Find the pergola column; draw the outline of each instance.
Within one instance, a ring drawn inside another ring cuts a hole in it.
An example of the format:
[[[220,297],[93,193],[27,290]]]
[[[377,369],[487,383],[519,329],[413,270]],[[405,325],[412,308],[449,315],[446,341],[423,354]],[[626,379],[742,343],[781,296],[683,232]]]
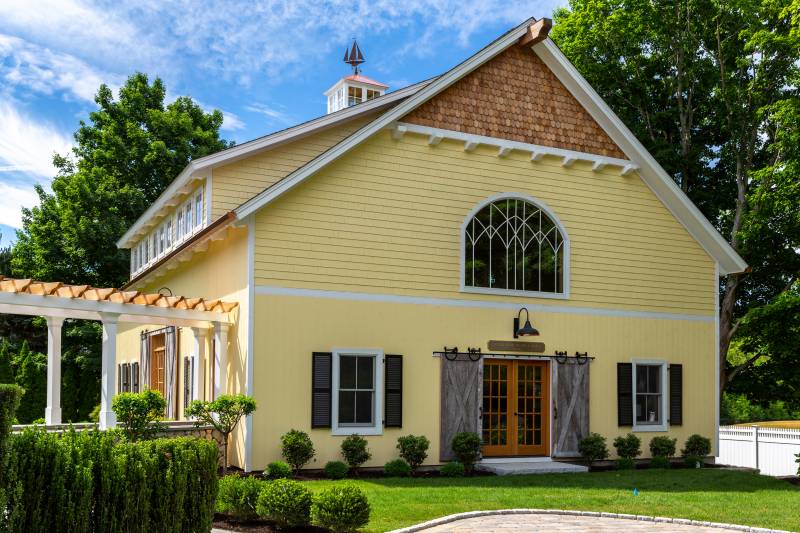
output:
[[[57,317],[46,317],[48,332],[47,377],[47,403],[45,411],[45,422],[47,425],[62,424],[60,399],[61,377],[62,333],[62,326],[65,318]]]
[[[214,381],[213,396],[212,400],[227,392],[227,365],[228,359],[227,355],[228,347],[228,331],[229,325],[221,322],[214,322],[214,346],[215,350],[214,357]]]
[[[193,333],[194,351],[197,362],[193,375],[192,392],[193,390],[192,398],[198,400],[204,400],[206,387],[204,387],[204,373],[206,361],[206,339],[208,331],[207,328],[198,328],[191,328]]]
[[[119,315],[103,313],[101,315],[103,333],[102,337],[101,376],[101,408],[99,416],[99,424],[101,429],[110,429],[116,427],[116,416],[112,409],[112,401],[114,396],[116,381],[115,377],[116,367],[116,346]]]

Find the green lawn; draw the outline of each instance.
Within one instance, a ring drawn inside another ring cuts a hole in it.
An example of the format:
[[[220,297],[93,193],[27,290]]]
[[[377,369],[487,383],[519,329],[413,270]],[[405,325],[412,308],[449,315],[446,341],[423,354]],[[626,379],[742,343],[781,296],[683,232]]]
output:
[[[800,531],[800,488],[784,481],[745,472],[716,469],[648,470],[575,474],[560,474],[453,479],[441,478],[419,479],[369,479],[354,481],[366,492],[372,507],[372,519],[369,525],[369,531],[385,531],[459,512],[508,508],[550,508],[612,512],[685,518]],[[313,491],[341,482],[325,481],[309,481],[305,484]],[[639,496],[632,495],[634,487],[639,488]]]

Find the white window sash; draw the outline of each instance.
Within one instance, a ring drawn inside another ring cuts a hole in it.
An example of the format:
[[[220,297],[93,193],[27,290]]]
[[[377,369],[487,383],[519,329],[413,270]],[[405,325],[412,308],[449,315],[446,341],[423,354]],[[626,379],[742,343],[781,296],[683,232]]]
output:
[[[632,380],[633,432],[663,432],[668,431],[669,427],[667,420],[668,399],[667,390],[668,379],[667,372],[668,364],[666,360],[646,359],[632,359]],[[637,365],[659,366],[660,370],[659,374],[660,378],[660,395],[661,419],[659,423],[638,423],[636,414],[638,396],[637,389]]]
[[[383,405],[384,383],[383,375],[384,353],[382,349],[334,349],[332,365],[331,435],[347,436],[352,434],[365,435],[381,435],[383,431]],[[373,425],[367,425],[339,424],[338,418],[339,414],[340,370],[340,356],[374,356],[373,375]]]

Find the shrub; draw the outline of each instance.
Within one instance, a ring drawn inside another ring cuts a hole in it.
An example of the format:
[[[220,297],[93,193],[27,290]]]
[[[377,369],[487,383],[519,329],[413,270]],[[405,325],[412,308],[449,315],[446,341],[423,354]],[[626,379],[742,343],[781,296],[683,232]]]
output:
[[[397,447],[400,457],[405,460],[412,470],[415,473],[419,466],[424,463],[430,443],[426,436],[422,436],[409,435],[399,437]]]
[[[211,425],[223,435],[223,475],[227,474],[228,462],[228,453],[229,437],[242,417],[252,414],[256,409],[256,402],[252,397],[241,394],[235,395],[222,395],[210,402],[195,400],[191,402],[185,411],[187,417],[196,418],[196,426]]]
[[[690,467],[695,468],[701,468],[705,462],[705,458],[710,454],[711,448],[711,440],[698,434],[692,434],[686,441],[684,447],[681,451],[685,464]]]
[[[704,458],[710,454],[711,448],[711,440],[698,434],[692,434],[686,441],[684,447],[681,451],[681,454],[685,457],[700,457]]]
[[[290,466],[286,462],[280,461],[276,461],[268,464],[267,466],[267,470],[265,473],[265,477],[272,479],[278,479],[289,478],[292,474],[292,470]]]
[[[325,464],[324,470],[325,474],[328,478],[336,480],[345,478],[349,472],[349,468],[347,464],[341,461],[331,461]]]
[[[4,492],[6,465],[6,454],[11,426],[13,423],[16,410],[24,391],[21,387],[11,384],[0,384],[0,522],[2,522],[2,510],[5,509],[5,490]]]
[[[151,390],[146,390],[140,393],[123,392],[115,396],[112,401],[112,409],[116,415],[117,421],[123,431],[131,441],[139,440],[151,437],[159,431],[163,430],[164,426],[160,421],[163,417],[167,402],[159,391]]]
[[[674,456],[676,452],[676,448],[677,438],[670,438],[666,436],[656,436],[651,439],[649,446],[652,457],[657,457],[670,458]]]
[[[288,464],[290,464],[295,474],[314,457],[315,453],[313,443],[307,433],[293,429],[281,436],[282,451],[282,455]]]
[[[477,433],[471,432],[462,432],[455,435],[452,441],[451,446],[454,453],[461,464],[463,464],[466,472],[471,473],[473,465],[480,458],[480,448],[481,442],[480,437]]]
[[[406,477],[410,476],[412,472],[412,468],[405,460],[401,459],[396,459],[386,463],[384,467],[384,471],[387,476],[392,477]]]
[[[315,524],[329,529],[335,533],[346,533],[356,531],[369,523],[370,511],[370,505],[362,490],[351,484],[335,485],[316,494],[312,506],[312,516]]]
[[[310,522],[310,514],[312,499],[310,491],[298,482],[286,479],[279,479],[265,483],[258,497],[257,508],[258,515],[268,518],[276,522],[280,527],[296,527],[307,526]]]
[[[189,438],[159,439],[131,443],[121,439],[118,432],[69,432],[63,435],[49,434],[41,429],[28,429],[11,437],[9,459],[6,471],[9,483],[5,526],[8,531],[45,532],[85,532],[89,531],[142,533],[152,531],[210,531],[217,491],[217,447],[212,441]]]
[[[346,462],[353,470],[354,474],[358,475],[358,468],[364,463],[371,459],[371,454],[368,449],[368,441],[359,435],[354,434],[347,437],[342,441],[341,448],[341,453]]]
[[[629,458],[618,458],[617,461],[617,468],[620,470],[629,470],[635,468],[635,463],[633,459]]]
[[[632,460],[641,455],[641,441],[638,436],[632,433],[628,433],[625,437],[621,436],[616,437],[613,443],[619,457]]]
[[[601,435],[597,433],[590,433],[589,435],[581,439],[579,443],[579,451],[587,462],[589,466],[600,460],[605,460],[608,456],[608,451],[605,438]]]
[[[256,518],[259,514],[256,509],[263,482],[254,477],[247,476],[243,477],[237,474],[222,477],[219,481],[219,488],[216,505],[217,512],[226,514],[237,520],[248,520]]]
[[[665,469],[671,467],[671,463],[669,458],[664,456],[653,456],[650,461],[650,468],[659,469]]]
[[[456,461],[451,462],[447,463],[440,468],[440,474],[445,477],[463,477],[465,474],[465,468],[463,464]]]

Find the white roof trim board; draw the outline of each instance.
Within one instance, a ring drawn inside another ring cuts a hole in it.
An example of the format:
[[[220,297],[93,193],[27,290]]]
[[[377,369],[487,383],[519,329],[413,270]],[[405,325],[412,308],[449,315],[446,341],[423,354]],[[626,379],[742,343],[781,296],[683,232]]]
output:
[[[743,272],[748,266],[682,191],[562,53],[549,37],[531,47],[534,51],[638,168],[639,174],[646,184],[719,266],[720,274]],[[237,218],[243,218],[255,212],[384,128],[391,127],[406,114],[462,78],[517,42],[526,32],[532,18],[510,31],[456,67],[443,74],[408,98],[333,147],[235,209]]]
[[[348,107],[335,113],[328,114],[290,128],[193,160],[183,170],[116,243],[118,248],[130,248],[138,236],[142,235],[151,227],[157,224],[159,216],[177,204],[176,197],[188,192],[194,182],[205,177],[197,173],[224,164],[228,164],[262,150],[274,148],[282,144],[300,139],[306,136],[357,118],[362,115],[382,109],[414,93],[432,81],[426,80],[354,106]]]

